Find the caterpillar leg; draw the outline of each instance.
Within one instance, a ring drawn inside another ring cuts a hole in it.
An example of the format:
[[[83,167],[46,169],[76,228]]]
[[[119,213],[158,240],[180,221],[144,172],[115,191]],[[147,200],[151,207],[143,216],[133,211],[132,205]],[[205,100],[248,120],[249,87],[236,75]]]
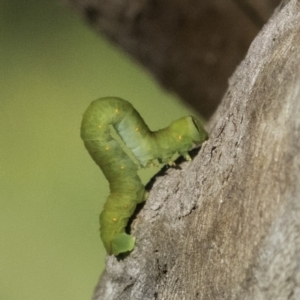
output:
[[[172,166],[175,167],[176,165],[176,164],[173,160],[169,159],[171,160],[168,160],[167,164],[172,167]]]
[[[172,158],[165,158],[161,159],[162,158],[158,159],[159,163],[169,165],[167,166],[173,167],[171,166],[176,166],[176,164]]]
[[[133,250],[135,243],[135,237],[132,236],[125,233],[121,233],[117,235],[116,235],[111,242],[112,254],[114,254],[116,256],[121,253],[127,252]]]
[[[149,192],[145,190],[144,196],[143,197],[143,201],[146,201],[148,198],[150,194]]]
[[[189,154],[187,152],[182,154],[186,161],[191,161],[192,160]]]

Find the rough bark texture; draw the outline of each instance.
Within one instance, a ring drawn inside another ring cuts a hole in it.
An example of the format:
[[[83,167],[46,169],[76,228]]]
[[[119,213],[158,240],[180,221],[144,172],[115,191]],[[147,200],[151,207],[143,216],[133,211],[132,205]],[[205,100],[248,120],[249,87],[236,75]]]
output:
[[[217,106],[227,87],[228,78],[244,56],[251,42],[262,26],[268,19],[280,0],[181,0],[65,0],[77,11],[97,30],[102,33],[145,66],[163,86],[176,93],[205,116],[209,116]]]
[[[137,246],[130,255],[122,259],[107,257],[107,269],[102,275],[94,295],[94,300],[122,299],[126,300],[165,299],[300,299],[300,0],[291,0],[270,20],[252,44],[245,59],[230,79],[229,88],[220,105],[208,125],[210,137],[194,160],[181,165],[182,169],[169,169],[165,176],[157,178],[147,202],[135,221],[132,232],[137,238]]]

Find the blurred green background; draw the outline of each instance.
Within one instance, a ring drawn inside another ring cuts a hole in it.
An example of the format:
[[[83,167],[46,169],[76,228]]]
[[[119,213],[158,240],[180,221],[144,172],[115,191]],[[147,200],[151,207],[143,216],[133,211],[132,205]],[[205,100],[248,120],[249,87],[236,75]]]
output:
[[[76,16],[58,2],[31,0],[1,0],[0,5],[0,65],[1,69],[0,132],[0,294],[0,300],[76,299],[90,299],[92,292],[105,263],[105,253],[99,237],[98,215],[108,194],[108,185],[99,169],[88,155],[79,136],[80,125],[82,114],[90,102],[99,97],[111,95],[119,96],[131,101],[152,129],[163,127],[173,120],[191,112],[176,99],[159,88],[149,75],[122,53],[102,39]],[[156,170],[152,170],[142,176],[145,183]]]

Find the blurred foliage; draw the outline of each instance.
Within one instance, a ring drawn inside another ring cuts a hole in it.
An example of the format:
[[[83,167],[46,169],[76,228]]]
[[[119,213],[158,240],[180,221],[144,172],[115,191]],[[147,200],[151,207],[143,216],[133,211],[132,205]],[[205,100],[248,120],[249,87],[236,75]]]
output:
[[[79,130],[82,113],[91,101],[99,97],[111,95],[119,96],[132,102],[152,129],[163,127],[173,120],[190,112],[178,102],[158,88],[149,76],[122,53],[103,40],[78,18],[58,2],[31,0],[23,1],[1,0],[0,5],[0,65],[1,69],[0,132],[1,139],[0,156],[0,299],[10,300],[65,299],[90,299],[95,285],[105,262],[105,254],[99,236],[98,217],[102,206],[108,194],[108,185],[100,171],[88,155],[79,136]],[[142,175],[145,182],[157,169]]]

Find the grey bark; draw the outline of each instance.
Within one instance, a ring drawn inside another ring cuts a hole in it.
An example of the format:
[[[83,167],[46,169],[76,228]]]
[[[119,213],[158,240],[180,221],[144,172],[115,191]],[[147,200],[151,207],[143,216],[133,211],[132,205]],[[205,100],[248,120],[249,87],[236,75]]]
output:
[[[122,259],[107,257],[107,266],[95,290],[93,300],[112,299],[176,299],[300,299],[300,0],[291,0],[282,6],[254,40],[245,58],[229,81],[229,87],[221,103],[208,125],[210,137],[193,161],[181,164],[181,170],[170,168],[165,176],[157,178],[148,200],[136,219],[132,230],[137,239],[137,246],[130,255]]]
[[[181,0],[64,0],[96,29],[138,61],[166,88],[176,93],[185,101],[199,111],[206,117],[210,116],[217,106],[227,87],[228,79],[244,56],[251,42],[262,26],[268,19],[280,0]]]

